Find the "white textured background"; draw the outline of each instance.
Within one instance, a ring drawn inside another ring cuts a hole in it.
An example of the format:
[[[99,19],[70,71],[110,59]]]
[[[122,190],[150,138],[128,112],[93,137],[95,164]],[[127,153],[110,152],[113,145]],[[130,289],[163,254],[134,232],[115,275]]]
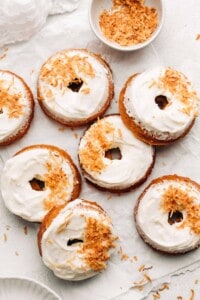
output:
[[[30,224],[11,214],[5,207],[1,199],[0,204],[0,276],[26,276],[38,280],[54,289],[65,300],[105,300],[121,300],[154,299],[151,290],[158,288],[164,282],[169,282],[170,289],[160,293],[162,299],[175,299],[182,295],[184,300],[190,298],[192,288],[196,291],[194,300],[199,299],[200,283],[196,281],[200,275],[200,249],[185,255],[170,257],[156,253],[141,240],[135,229],[133,218],[133,210],[135,202],[138,196],[151,179],[166,174],[177,174],[190,177],[200,183],[200,124],[198,120],[186,138],[173,145],[158,150],[155,166],[149,180],[138,189],[127,194],[115,195],[108,201],[109,193],[101,193],[84,182],[81,197],[99,202],[108,212],[111,216],[117,233],[120,237],[119,246],[122,246],[124,252],[132,257],[137,256],[138,262],[122,261],[117,253],[111,261],[108,268],[103,274],[82,282],[72,283],[55,278],[51,271],[44,266],[38,253],[36,235],[38,228],[38,224]],[[88,21],[88,0],[82,0],[78,9],[72,13],[50,17],[42,30],[29,41],[10,46],[6,52],[1,48],[0,55],[6,53],[6,57],[0,61],[0,68],[7,69],[17,73],[25,79],[35,94],[37,76],[42,63],[57,50],[74,47],[87,48],[104,56],[108,61],[113,71],[115,86],[115,97],[108,112],[117,112],[117,101],[119,93],[126,79],[134,72],[140,72],[158,65],[172,66],[184,72],[200,91],[200,41],[195,40],[200,31],[200,0],[166,0],[166,16],[164,26],[160,34],[154,42],[146,48],[133,53],[121,53],[110,49],[97,40],[90,28]],[[4,162],[18,150],[27,145],[39,143],[45,143],[54,144],[67,150],[77,163],[77,148],[79,140],[75,136],[75,132],[80,137],[84,129],[67,129],[59,132],[60,125],[49,119],[45,116],[36,101],[35,117],[27,136],[9,147],[0,148],[0,171],[3,167]],[[148,267],[153,267],[146,272],[154,281],[144,286],[143,290],[138,290],[132,282],[141,280],[144,276],[137,270],[143,264]],[[24,226],[28,227],[28,234],[24,235]],[[7,237],[7,242],[4,241],[4,233]],[[10,229],[6,230],[9,224]]]

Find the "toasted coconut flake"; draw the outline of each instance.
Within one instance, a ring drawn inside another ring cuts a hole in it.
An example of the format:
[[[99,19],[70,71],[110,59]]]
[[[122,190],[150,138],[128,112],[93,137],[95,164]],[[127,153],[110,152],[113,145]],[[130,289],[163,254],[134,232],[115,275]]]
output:
[[[49,62],[48,64],[44,65],[41,71],[40,75],[43,81],[44,81],[48,84],[54,87],[58,87],[62,92],[63,96],[68,86],[68,85],[74,81],[75,80],[76,82],[81,80],[80,78],[81,74],[92,78],[96,75],[92,66],[88,61],[88,57],[80,57],[79,55],[75,55],[70,57],[66,54],[68,53],[62,52],[62,54],[56,58],[52,57]]]
[[[196,39],[196,40],[200,40],[200,34],[197,34]]]
[[[127,46],[136,44],[144,42],[151,37],[156,28],[158,24],[158,18],[156,9],[152,7],[144,6],[144,1],[136,0],[113,0],[113,5],[110,11],[104,10],[100,16],[99,23],[102,31],[106,38],[119,44],[123,46]]]
[[[154,300],[159,299],[161,298],[160,294],[157,290],[156,292],[152,294]]]
[[[56,156],[56,152],[55,154],[51,153],[50,156],[50,160],[46,163],[46,167],[48,172],[44,175],[45,189],[49,189],[50,191],[49,195],[47,196],[49,197],[44,200],[44,205],[45,209],[50,210],[56,204],[60,204],[66,201],[67,193],[66,188],[69,183],[68,180],[67,175],[62,168],[62,164],[63,160],[59,158],[59,160]]]
[[[195,293],[193,289],[191,289],[191,295],[189,299],[190,300],[194,300]]]
[[[8,88],[4,85],[7,83],[3,80],[0,80],[0,100],[1,98],[0,105],[0,111],[3,111],[5,107],[8,111],[8,117],[11,118],[18,118],[22,115],[24,114],[24,105],[21,104],[21,101],[22,97],[21,93],[14,93],[16,94],[10,92],[10,89],[13,83],[12,81],[11,85]],[[13,79],[14,81],[14,77],[13,75]]]
[[[113,236],[113,235],[109,226],[107,226],[95,219],[90,217],[86,219],[86,227],[84,235],[84,242],[81,246],[80,253],[84,254],[84,258],[87,263],[94,271],[98,271],[102,270],[106,268],[106,263],[110,257],[109,250],[116,247],[115,243],[114,243],[117,238],[118,237]]]
[[[168,90],[171,94],[175,95],[178,100],[183,104],[183,108],[182,111],[188,115],[197,116],[199,103],[200,100],[196,92],[192,89],[191,84],[188,80],[186,76],[182,73],[172,69],[172,68],[168,67],[165,71],[164,75],[160,77],[157,83],[156,83],[159,89],[161,89]]]
[[[169,187],[164,193],[162,196],[161,201],[161,207],[165,212],[186,211],[186,219],[176,228],[183,228],[188,227],[196,234],[200,235],[200,205],[195,202],[196,199],[189,194],[190,190],[189,186],[187,191],[182,190],[182,189],[171,186],[169,186]]]
[[[90,92],[90,88],[85,88],[80,91],[85,94],[89,94]]]
[[[166,283],[164,283],[160,289],[159,287],[159,291],[169,290],[169,285]]]
[[[103,170],[106,166],[103,160],[104,155],[105,151],[109,150],[112,144],[112,142],[107,139],[106,135],[109,134],[113,134],[115,129],[111,126],[113,125],[107,121],[102,120],[98,120],[96,124],[95,124],[87,131],[85,136],[86,140],[86,145],[85,143],[84,148],[79,151],[80,162],[84,167],[85,169],[89,169],[90,171],[99,172]]]

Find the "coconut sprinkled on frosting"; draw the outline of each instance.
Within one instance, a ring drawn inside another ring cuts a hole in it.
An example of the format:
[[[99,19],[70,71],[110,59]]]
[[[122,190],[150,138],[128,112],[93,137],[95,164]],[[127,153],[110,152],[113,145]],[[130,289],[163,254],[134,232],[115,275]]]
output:
[[[11,118],[17,118],[25,113],[23,112],[24,106],[20,102],[22,95],[21,93],[14,93],[10,91],[11,86],[5,87],[6,81],[4,80],[0,80],[0,100],[1,98],[0,107],[0,112],[4,112],[2,111],[6,108],[8,111],[8,117]],[[13,76],[13,80],[14,82],[14,78]]]
[[[200,99],[198,97],[196,91],[192,90],[191,84],[187,78],[184,74],[169,67],[165,69],[165,71],[164,75],[159,78],[157,82],[153,82],[150,88],[155,84],[157,85],[159,89],[162,89],[167,90],[172,94],[176,96],[176,97],[183,105],[182,111],[189,115],[197,115],[197,106]]]
[[[84,253],[84,258],[87,263],[94,271],[98,271],[102,270],[106,268],[106,262],[109,260],[110,256],[109,250],[116,247],[115,243],[113,242],[118,238],[114,236],[113,235],[110,227],[105,225],[101,222],[98,220],[91,217],[90,217],[86,219],[86,226],[84,236],[84,242],[81,248],[80,253]]]
[[[182,228],[189,227],[195,233],[199,235],[200,233],[200,205],[195,203],[196,199],[192,196],[190,194],[190,189],[188,186],[188,190],[185,191],[179,188],[173,187],[174,186],[169,186],[166,190],[162,196],[161,201],[161,207],[165,212],[186,211],[186,218],[178,228]]]
[[[104,10],[100,16],[99,24],[103,33],[108,39],[117,43],[123,46],[127,46],[144,42],[149,38],[155,30],[157,26],[158,22],[157,12],[155,8],[151,7],[145,6],[143,0],[113,0],[113,5],[110,11]]]
[[[66,199],[67,195],[67,189],[64,188],[68,183],[69,185],[67,175],[64,171],[62,167],[63,160],[59,156],[57,159],[56,154],[50,153],[50,160],[46,163],[46,167],[48,172],[44,175],[45,188],[50,189],[50,194],[49,194],[47,199],[44,200],[44,205],[45,209],[50,210],[55,204],[55,199],[58,199],[63,201]]]
[[[86,144],[84,148],[80,149],[79,155],[80,159],[80,163],[82,164],[88,169],[95,172],[100,172],[106,167],[103,158],[105,155],[105,151],[110,149],[112,142],[106,138],[106,135],[110,134],[114,134],[114,128],[110,122],[103,120],[98,120],[90,129],[90,130],[86,132]]]
[[[87,57],[80,57],[79,55],[69,56],[65,53],[61,51],[61,54],[55,58],[51,59],[50,57],[49,63],[46,63],[43,67],[41,72],[41,76],[42,80],[54,87],[58,86],[61,90],[64,88],[68,87],[70,83],[76,81],[76,83],[79,83],[80,79],[78,74],[82,74],[91,78],[92,78],[96,75],[95,74],[94,70]]]

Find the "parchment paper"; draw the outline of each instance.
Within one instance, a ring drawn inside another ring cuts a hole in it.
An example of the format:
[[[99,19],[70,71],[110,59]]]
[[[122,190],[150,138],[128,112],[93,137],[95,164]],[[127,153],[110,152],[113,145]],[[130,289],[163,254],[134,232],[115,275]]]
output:
[[[153,178],[167,174],[177,174],[190,177],[198,182],[200,181],[200,146],[199,142],[200,128],[199,120],[197,120],[190,133],[182,140],[170,146],[157,149],[156,162],[152,173],[148,180],[137,190],[119,195],[99,191],[89,185],[83,179],[83,187],[80,197],[96,201],[105,208],[112,218],[115,229],[120,238],[118,248],[106,271],[96,277],[82,282],[72,283],[58,279],[44,266],[38,252],[36,235],[39,225],[26,222],[10,213],[5,207],[1,198],[0,205],[0,276],[27,276],[47,284],[65,299],[78,300],[129,299],[142,299],[158,280],[169,274],[178,273],[184,266],[187,270],[193,267],[194,262],[199,264],[200,249],[185,255],[175,256],[162,255],[154,251],[141,240],[136,231],[133,216],[133,209],[137,198],[141,192]],[[77,164],[77,149],[79,140],[85,128],[71,130],[62,126],[51,120],[41,111],[36,98],[36,81],[42,63],[53,53],[64,48],[86,48],[102,55],[107,59],[113,71],[115,86],[115,97],[110,108],[107,113],[118,112],[117,102],[119,93],[127,78],[135,72],[140,72],[158,65],[171,66],[184,72],[194,84],[199,91],[200,87],[200,40],[195,39],[200,30],[200,2],[195,0],[166,0],[166,17],[164,27],[154,43],[142,50],[130,53],[122,53],[111,49],[102,44],[91,31],[88,20],[88,0],[82,0],[78,9],[74,13],[50,17],[43,30],[27,42],[9,46],[7,51],[1,49],[0,55],[6,54],[5,58],[0,61],[0,68],[15,72],[24,78],[34,93],[36,106],[34,119],[26,136],[14,144],[0,149],[0,171],[3,167],[4,162],[20,149],[28,145],[42,143],[53,144],[66,149]],[[117,253],[121,246],[123,253],[134,259],[121,260],[121,255]],[[143,290],[133,287],[139,282],[146,285]],[[143,265],[149,269],[144,272],[137,270]],[[27,234],[23,233],[25,225],[28,230]],[[147,283],[147,276],[154,282]]]

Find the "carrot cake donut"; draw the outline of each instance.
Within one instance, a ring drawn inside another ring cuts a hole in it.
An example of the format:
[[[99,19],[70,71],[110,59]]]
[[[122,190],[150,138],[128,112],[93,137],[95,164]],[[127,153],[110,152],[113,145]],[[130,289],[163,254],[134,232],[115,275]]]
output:
[[[29,128],[31,121],[33,117],[34,103],[33,96],[29,88],[22,78],[15,74],[9,71],[0,70],[0,129],[0,146],[8,145],[23,137]]]
[[[186,135],[191,128],[197,115],[198,105],[199,99],[185,75],[169,67],[167,68],[156,68],[140,74],[136,74],[130,77],[122,90],[120,95],[119,106],[121,117],[128,128],[143,141],[149,144],[156,145],[164,145],[173,142]]]
[[[105,112],[109,105],[113,97],[114,90],[111,71],[107,63],[100,56],[83,49],[72,49],[59,52],[50,57],[41,69],[38,81],[38,100],[42,108],[47,115],[62,124],[69,126],[77,126],[84,125],[94,120]]]
[[[57,205],[64,204],[71,200],[77,198],[80,192],[81,183],[80,179],[80,175],[76,167],[68,153],[57,147],[49,145],[34,145],[25,148],[15,154],[15,156],[7,161],[2,172],[1,181],[1,192],[6,206],[10,211],[26,220],[36,222],[40,222],[51,208]]]
[[[200,243],[200,185],[188,178],[177,176],[179,175],[167,175],[153,180],[140,196],[135,207],[135,221],[138,232],[144,241],[155,249],[164,252],[172,254],[185,253],[198,247]]]
[[[114,192],[127,191],[138,186],[146,180],[152,169],[155,157],[155,150],[153,146],[148,145],[136,138],[132,132],[124,125],[119,115],[109,115],[99,120],[88,129],[83,136],[80,142],[78,155],[81,167],[83,171],[83,176],[92,183],[98,187]]]
[[[66,280],[76,281],[85,279],[93,276],[106,269],[108,261],[116,246],[114,242],[117,238],[113,232],[113,228],[110,217],[107,214],[97,203],[81,199],[77,199],[67,205],[53,208],[46,216],[42,224],[38,234],[38,242],[39,248],[44,264],[52,270],[56,276]]]

